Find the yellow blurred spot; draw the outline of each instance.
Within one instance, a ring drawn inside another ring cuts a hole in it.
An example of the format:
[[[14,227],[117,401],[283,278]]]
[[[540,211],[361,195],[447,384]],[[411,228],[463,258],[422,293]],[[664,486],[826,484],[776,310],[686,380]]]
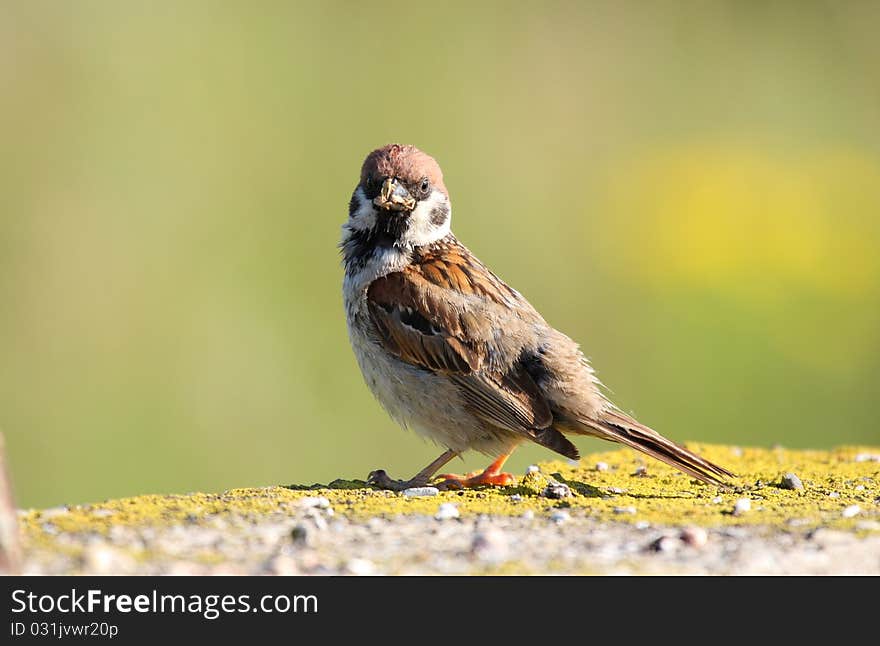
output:
[[[761,297],[788,286],[852,296],[862,294],[876,287],[880,273],[877,246],[880,236],[880,159],[855,153],[823,151],[799,158],[787,158],[752,149],[715,144],[658,152],[611,170],[608,195],[610,252],[605,257],[619,267],[621,256],[639,280],[680,283]]]

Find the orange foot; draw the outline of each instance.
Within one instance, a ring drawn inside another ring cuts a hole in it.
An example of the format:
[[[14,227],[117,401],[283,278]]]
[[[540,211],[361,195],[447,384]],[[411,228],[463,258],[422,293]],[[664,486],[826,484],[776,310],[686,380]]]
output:
[[[483,471],[476,471],[464,476],[455,474],[444,474],[437,476],[443,480],[439,484],[440,488],[453,489],[469,488],[486,485],[497,486],[507,486],[515,483],[516,481],[513,475],[501,471],[502,466],[509,456],[509,454],[505,454],[498,458]]]

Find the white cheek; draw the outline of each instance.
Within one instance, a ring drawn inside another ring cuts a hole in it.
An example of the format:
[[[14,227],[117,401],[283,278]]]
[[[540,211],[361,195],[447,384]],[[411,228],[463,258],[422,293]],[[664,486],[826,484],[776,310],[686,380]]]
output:
[[[376,208],[364,193],[363,189],[359,187],[356,191],[355,195],[359,204],[358,208],[352,213],[347,223],[350,228],[357,230],[368,230],[374,228],[376,224]]]
[[[442,192],[434,190],[427,200],[421,200],[410,216],[411,222],[406,234],[406,242],[413,246],[420,246],[436,242],[450,233],[451,213],[451,206],[447,198]],[[436,225],[431,220],[432,210],[445,204],[447,211],[447,216],[443,223]]]

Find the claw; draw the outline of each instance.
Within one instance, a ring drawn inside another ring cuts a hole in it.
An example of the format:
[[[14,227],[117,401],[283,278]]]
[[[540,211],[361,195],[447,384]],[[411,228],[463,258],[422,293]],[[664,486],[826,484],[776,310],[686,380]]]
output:
[[[401,491],[412,487],[423,486],[428,482],[426,478],[417,476],[407,481],[391,479],[383,468],[370,472],[367,478],[367,484],[381,489],[395,491]]]

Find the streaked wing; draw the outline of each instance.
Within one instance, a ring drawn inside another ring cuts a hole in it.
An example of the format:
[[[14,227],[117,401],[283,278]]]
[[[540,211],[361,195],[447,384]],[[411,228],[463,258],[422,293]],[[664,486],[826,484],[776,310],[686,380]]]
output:
[[[549,427],[554,420],[548,404],[534,380],[518,361],[523,351],[524,329],[541,319],[518,293],[508,287],[458,244],[420,257],[410,267],[375,280],[367,291],[369,311],[379,334],[379,342],[393,355],[414,366],[447,376],[460,387],[463,398],[474,413],[493,425],[534,437],[535,431]]]

